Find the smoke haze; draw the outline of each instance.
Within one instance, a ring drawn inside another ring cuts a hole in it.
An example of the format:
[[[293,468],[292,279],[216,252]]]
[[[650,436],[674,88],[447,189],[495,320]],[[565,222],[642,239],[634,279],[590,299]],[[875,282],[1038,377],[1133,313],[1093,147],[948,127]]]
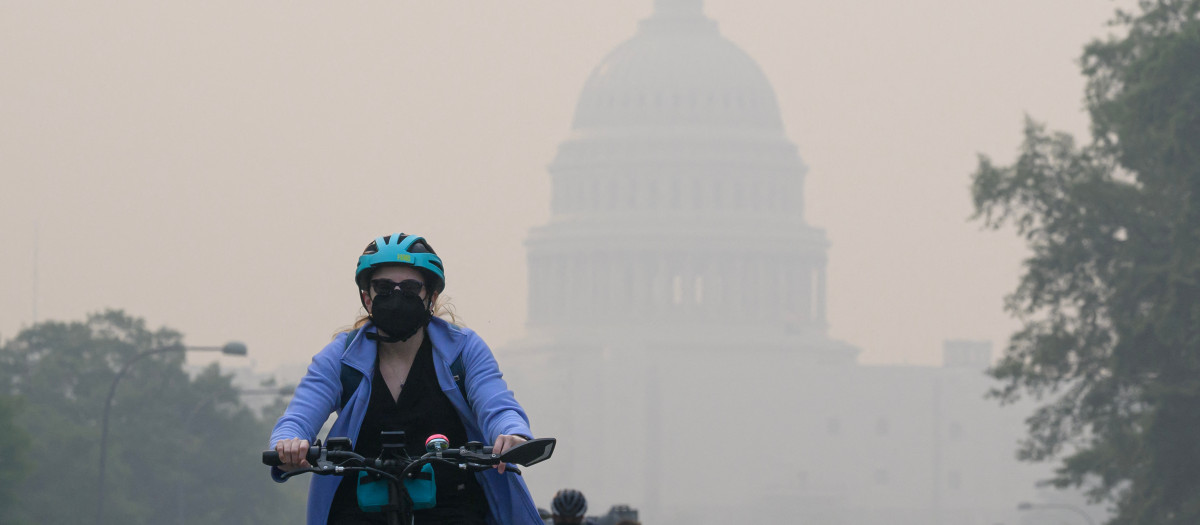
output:
[[[185,331],[192,345],[245,339],[259,367],[305,362],[335,329],[352,321],[358,308],[349,275],[356,255],[372,237],[398,229],[426,235],[448,263],[449,291],[466,322],[495,344],[521,337],[527,291],[523,239],[549,216],[549,178],[544,168],[567,133],[579,91],[590,70],[653,9],[650,0],[607,2],[411,2],[341,5],[208,2],[198,4],[10,2],[0,11],[0,171],[6,191],[0,193],[0,333],[10,335],[33,321],[35,229],[37,240],[36,314],[42,319],[75,319],[109,305]],[[1085,41],[1102,34],[1114,3],[1091,1],[966,4],[942,1],[853,3],[740,2],[712,0],[704,7],[725,34],[758,62],[776,90],[787,134],[809,168],[806,186],[807,219],[831,238],[828,302],[831,335],[864,348],[859,361],[935,363],[944,338],[968,337],[1001,343],[1015,325],[1001,311],[1001,297],[1014,286],[1022,248],[1012,235],[980,233],[969,217],[968,179],[977,151],[1003,158],[1015,150],[1024,113],[1071,132],[1086,132],[1076,60]]]
[[[472,2],[460,1],[343,4],[109,2],[101,4],[6,2],[0,8],[0,334],[0,341],[39,320],[74,320],[109,306],[182,331],[192,346],[244,340],[259,372],[302,365],[361,311],[351,278],[358,253],[376,236],[402,231],[424,235],[447,263],[447,291],[463,321],[490,342],[515,385],[542,382],[528,405],[549,416],[541,428],[569,438],[534,495],[543,506],[552,487],[572,482],[575,465],[603,471],[603,465],[581,453],[608,445],[587,426],[601,419],[650,441],[692,434],[701,420],[687,408],[723,375],[649,367],[631,374],[642,347],[622,348],[598,334],[577,360],[530,351],[528,321],[527,238],[552,217],[549,165],[567,139],[583,85],[597,64],[652,14],[653,0]],[[946,340],[959,340],[965,362],[946,369],[870,366],[828,373],[808,368],[800,381],[778,366],[773,389],[803,383],[778,406],[713,405],[744,428],[776,415],[770,408],[796,415],[769,429],[836,452],[811,464],[787,463],[766,498],[784,509],[793,494],[847,469],[844,457],[875,479],[870,498],[905,503],[924,488],[891,481],[897,472],[925,468],[931,485],[977,472],[955,470],[955,460],[970,465],[978,446],[1005,455],[1005,432],[1019,433],[1018,414],[987,420],[1004,426],[981,445],[967,419],[997,407],[955,393],[983,391],[977,348],[1000,350],[1017,324],[1002,311],[1002,299],[1015,285],[1024,248],[1012,232],[984,232],[970,217],[969,177],[980,153],[1007,160],[1016,151],[1025,114],[1081,137],[1087,133],[1077,61],[1087,40],[1103,36],[1113,9],[1133,1],[825,2],[708,0],[703,9],[725,36],[752,57],[773,87],[786,135],[807,167],[803,189],[804,219],[830,239],[824,297],[829,337],[861,349],[857,363],[941,365]],[[609,474],[598,486],[639,504],[690,505],[712,487],[679,483],[657,492],[664,475],[700,480],[705,468],[681,445],[676,456],[643,468],[632,482]],[[956,425],[946,445],[909,467],[886,463],[913,451],[871,447],[878,442],[925,444],[925,431]],[[569,381],[611,389],[595,413],[575,420]],[[762,370],[716,351],[705,358],[747,385]],[[753,485],[774,465],[736,472],[745,501],[762,496]],[[1012,479],[1035,476],[995,454],[987,463]],[[861,396],[828,404],[822,395],[853,384]],[[993,491],[998,507],[1027,494],[999,484]],[[565,369],[592,373],[585,377],[543,379]],[[904,427],[904,414],[919,413],[918,425]],[[246,359],[222,358],[224,366],[245,366]],[[853,488],[858,479],[847,473],[840,486]]]

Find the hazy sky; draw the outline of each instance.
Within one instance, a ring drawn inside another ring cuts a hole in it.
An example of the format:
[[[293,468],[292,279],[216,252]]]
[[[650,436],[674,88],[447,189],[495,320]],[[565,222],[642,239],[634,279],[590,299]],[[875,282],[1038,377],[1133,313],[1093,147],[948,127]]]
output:
[[[74,320],[109,306],[182,331],[196,346],[244,339],[259,367],[307,361],[337,329],[352,322],[359,307],[351,277],[358,253],[375,236],[401,230],[425,235],[447,262],[448,290],[464,319],[496,348],[521,336],[526,315],[525,236],[549,217],[549,163],[568,132],[577,97],[589,72],[651,12],[652,0],[562,1],[237,2],[0,2],[0,338],[7,339],[35,319],[40,319]],[[1015,154],[1024,113],[1080,136],[1087,131],[1077,59],[1086,41],[1107,33],[1104,23],[1122,0],[893,1],[707,0],[706,9],[724,34],[757,60],[776,90],[786,129],[807,165],[807,219],[830,237],[828,301],[831,335],[863,347],[860,362],[939,363],[941,342],[948,338],[992,339],[998,352],[1016,325],[1002,310],[1002,299],[1015,285],[1024,248],[1012,232],[991,233],[970,222],[969,176],[980,152],[1006,162]]]

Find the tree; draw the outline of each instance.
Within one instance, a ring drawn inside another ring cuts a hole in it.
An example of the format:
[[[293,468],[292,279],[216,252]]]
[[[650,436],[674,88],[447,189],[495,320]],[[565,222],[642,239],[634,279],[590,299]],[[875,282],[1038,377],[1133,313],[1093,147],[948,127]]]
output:
[[[215,365],[192,378],[183,370],[183,351],[162,353],[139,361],[119,383],[111,412],[106,480],[105,523],[294,523],[303,519],[303,497],[272,482],[258,459],[270,427],[242,404],[237,391]],[[143,321],[112,310],[89,316],[85,322],[44,322],[30,327],[0,346],[0,394],[20,395],[24,405],[15,421],[32,439],[28,455],[33,466],[17,489],[11,512],[16,520],[31,523],[59,523],[92,522],[95,504],[101,418],[108,391],[118,370],[136,355],[147,350],[182,344],[182,334],[168,329],[148,330]]]
[[[1092,140],[1078,147],[1073,138],[1028,121],[1017,161],[1001,167],[982,156],[972,181],[976,216],[993,229],[1013,224],[1031,248],[1019,285],[1007,300],[1006,308],[1023,322],[998,363],[989,371],[1001,384],[993,393],[1004,403],[1028,393],[1046,402],[1027,421],[1029,433],[1018,454],[1030,462],[1062,458],[1050,483],[1059,487],[1086,487],[1092,500],[1115,503],[1114,524],[1200,524],[1200,18],[1200,0],[1141,0],[1137,12],[1118,12],[1113,24],[1121,34],[1087,45],[1081,62],[1087,79],[1086,102],[1092,121]]]
[[[16,425],[15,419],[19,406],[19,400],[13,397],[0,395],[0,451],[3,451],[4,460],[0,462],[0,523],[18,523],[17,518],[11,510],[16,502],[16,496],[28,471],[29,465],[27,454],[30,443],[28,435]]]

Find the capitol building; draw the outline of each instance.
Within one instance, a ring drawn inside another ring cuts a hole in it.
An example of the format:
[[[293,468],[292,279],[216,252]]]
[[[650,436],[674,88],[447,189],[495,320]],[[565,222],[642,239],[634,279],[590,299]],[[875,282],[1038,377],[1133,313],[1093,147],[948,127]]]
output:
[[[1003,406],[983,396],[994,382],[982,373],[992,359],[990,342],[947,341],[943,366],[858,365],[858,347],[829,337],[825,306],[828,234],[805,218],[807,168],[785,132],[775,91],[756,61],[719,33],[718,23],[704,15],[702,0],[654,0],[654,13],[594,69],[581,92],[570,131],[549,166],[552,199],[550,221],[531,230],[527,239],[529,288],[527,336],[497,350],[509,382],[530,415],[535,434],[560,438],[554,459],[531,469],[529,483],[541,507],[559,487],[575,487],[589,496],[594,514],[618,502],[638,508],[646,524],[800,523],[874,525],[970,525],[1072,523],[1069,516],[1017,511],[1017,503],[1048,501],[1036,482],[1050,476],[1050,466],[1019,463],[1014,455],[1031,405]]]

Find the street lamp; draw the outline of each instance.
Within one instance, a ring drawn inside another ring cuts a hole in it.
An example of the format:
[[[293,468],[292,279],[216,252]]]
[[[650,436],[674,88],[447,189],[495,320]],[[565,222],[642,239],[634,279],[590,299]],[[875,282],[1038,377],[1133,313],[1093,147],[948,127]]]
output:
[[[218,351],[226,355],[243,356],[247,355],[247,346],[243,343],[236,341],[231,341],[222,346],[171,346],[152,349],[137,354],[124,365],[114,378],[109,391],[105,404],[102,421],[102,432],[100,444],[97,491],[98,497],[95,521],[99,525],[102,521],[105,493],[105,481],[106,453],[109,417],[111,406],[117,385],[127,372],[131,369],[132,365],[146,357],[174,351],[184,352],[189,351]]]
[[[1016,508],[1020,511],[1027,511],[1037,509],[1061,509],[1070,510],[1075,512],[1082,516],[1085,521],[1088,525],[1096,525],[1091,517],[1082,509],[1073,505],[1057,503],[1037,504],[1036,505],[1028,502],[1020,502]]]

